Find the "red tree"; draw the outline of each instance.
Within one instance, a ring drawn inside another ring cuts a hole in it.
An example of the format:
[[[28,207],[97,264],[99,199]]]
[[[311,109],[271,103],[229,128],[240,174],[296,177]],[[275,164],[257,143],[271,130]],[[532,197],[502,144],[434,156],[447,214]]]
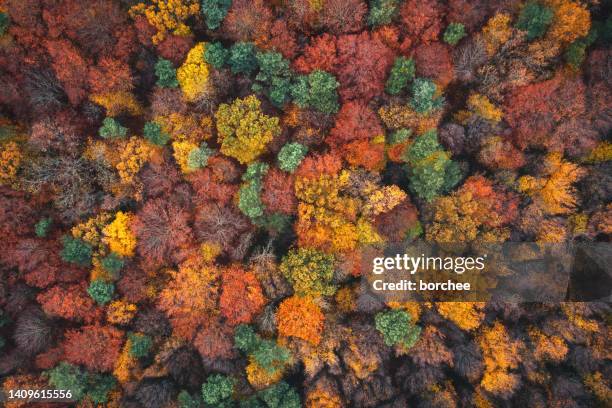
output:
[[[93,300],[87,293],[87,285],[83,282],[79,284],[67,285],[57,285],[38,295],[37,300],[41,305],[44,312],[48,315],[78,322],[82,322],[91,323],[100,317],[101,310],[97,309]]]
[[[282,19],[276,19],[272,25],[270,33],[270,38],[261,45],[262,48],[276,51],[281,53],[285,58],[290,60],[294,58],[298,48],[294,33],[288,29],[286,22]]]
[[[222,287],[222,291],[220,299],[220,310],[222,315],[226,318],[228,323],[233,326],[243,323],[250,323],[254,317],[260,313],[266,301],[261,289],[260,283],[252,272],[246,272],[240,267],[236,265],[230,267],[223,272]]]
[[[115,59],[105,57],[100,60],[96,66],[90,68],[89,73],[89,83],[91,91],[95,93],[99,93],[123,91],[128,91],[133,88],[132,79],[129,64]]]
[[[441,4],[436,0],[407,0],[402,5],[400,11],[401,20],[408,35],[418,38],[421,43],[429,43],[436,40],[442,28],[442,19],[444,11]]]
[[[155,269],[182,260],[181,249],[186,249],[192,241],[192,233],[189,223],[190,213],[186,208],[164,198],[149,200],[136,215],[133,224],[133,230],[137,237],[137,250],[141,258],[143,266],[148,269]]]
[[[464,24],[466,30],[470,31],[475,30],[481,26],[487,16],[490,3],[486,0],[449,0],[449,10],[447,16],[447,22],[456,22]]]
[[[329,72],[333,72],[335,70],[336,56],[337,47],[336,49],[337,38],[329,34],[325,33],[320,36],[313,38],[311,43],[304,47],[304,51],[302,55],[295,60],[293,64],[294,68],[299,72],[305,74],[309,73],[314,70],[321,70]]]
[[[297,207],[297,200],[294,194],[294,176],[288,173],[282,171],[276,168],[272,168],[266,175],[264,179],[262,188],[261,199],[266,208],[269,213],[279,212],[288,215],[294,214]]]
[[[549,143],[549,137],[561,122],[577,117],[585,112],[585,86],[579,77],[565,77],[563,73],[559,72],[552,79],[524,86],[517,89],[507,98],[505,106],[505,119],[515,131],[515,143],[522,149],[531,146],[547,147]]]
[[[87,95],[87,85],[88,69],[89,63],[73,45],[68,40],[49,40],[44,43],[52,61],[52,65],[57,77],[62,84],[69,100],[75,106],[79,104]]]
[[[273,16],[271,11],[263,0],[234,0],[230,9],[226,17],[223,22],[222,29],[230,38],[236,41],[251,41],[257,43],[264,43],[269,36],[272,24]]]
[[[331,153],[321,155],[309,156],[304,159],[296,172],[296,177],[313,178],[317,178],[322,174],[333,175],[337,175],[340,171],[342,167],[342,163],[339,157],[335,154]]]
[[[217,321],[213,321],[206,327],[200,330],[194,341],[194,345],[203,358],[212,360],[216,359],[229,358],[233,357],[235,353],[233,346],[233,330],[228,326]]]
[[[341,34],[358,32],[362,30],[365,24],[365,19],[367,12],[367,7],[364,1],[360,0],[327,0],[324,5],[320,15],[320,23],[331,32],[335,34]]]
[[[380,135],[384,134],[377,115],[366,105],[359,101],[351,101],[342,105],[342,106],[336,117],[336,122],[325,141],[332,146],[336,147],[355,140],[367,140]]]
[[[388,238],[389,242],[400,242],[406,237],[406,233],[418,223],[418,209],[411,203],[409,199],[406,199],[390,211],[379,214],[375,219],[375,226],[378,232]]]
[[[416,48],[414,56],[417,76],[422,77],[430,78],[434,80],[443,88],[453,80],[453,68],[451,54],[448,46],[439,42],[434,42],[427,45],[423,44]]]
[[[341,86],[339,91],[340,95],[344,100],[359,99],[368,100],[383,92],[385,83],[391,66],[394,60],[394,52],[378,39],[367,32],[359,34],[342,35],[338,39],[337,46],[338,58],[336,62],[336,73]]]
[[[169,35],[161,43],[157,45],[157,50],[160,56],[171,61],[176,65],[180,65],[183,61],[189,51],[193,46],[194,42],[192,37]]]
[[[112,371],[116,360],[119,356],[123,342],[123,332],[111,326],[89,325],[91,326],[85,326],[78,330],[68,330],[65,334],[65,339],[63,344],[65,353],[65,357],[68,362],[82,365],[91,370],[103,372],[108,372]]]

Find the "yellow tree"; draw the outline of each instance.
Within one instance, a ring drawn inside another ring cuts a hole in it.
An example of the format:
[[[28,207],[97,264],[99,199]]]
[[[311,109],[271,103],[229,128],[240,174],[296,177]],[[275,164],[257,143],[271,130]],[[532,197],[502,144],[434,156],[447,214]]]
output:
[[[244,98],[235,100],[230,104],[221,104],[215,115],[217,122],[218,139],[221,144],[221,153],[234,158],[244,165],[253,161],[266,150],[266,146],[276,137],[280,135],[281,130],[278,118],[265,115],[261,110],[261,103],[254,94]]]
[[[117,212],[113,221],[105,227],[103,231],[104,237],[104,241],[109,247],[111,251],[123,256],[129,257],[133,256],[136,245],[136,237],[131,228],[131,222],[133,218],[132,214],[120,211]]]
[[[509,397],[519,385],[519,377],[509,371],[517,368],[520,360],[519,351],[521,346],[520,342],[511,340],[503,324],[498,321],[493,326],[483,329],[477,340],[482,350],[484,359],[485,368],[485,372],[481,381],[481,386],[487,391],[495,395]]]
[[[213,315],[217,314],[218,286],[218,270],[214,267],[205,263],[200,259],[196,258],[187,260],[181,264],[178,271],[170,273],[171,279],[159,295],[158,304],[159,308],[164,311],[169,318],[176,335],[190,341],[200,328],[209,324]]]
[[[306,341],[314,345],[319,344],[323,330],[325,317],[318,306],[311,297],[301,297],[296,295],[284,300],[279,306],[277,315],[279,335],[288,337],[292,336]]]
[[[186,100],[192,102],[207,94],[210,90],[209,77],[209,66],[204,59],[204,54],[207,43],[201,42],[193,47],[189,52],[185,61],[177,71],[177,79],[184,96]]]
[[[157,32],[152,38],[153,44],[158,44],[166,38],[169,33],[178,36],[187,36],[191,34],[191,30],[186,24],[187,19],[198,14],[200,10],[200,2],[196,0],[152,0],[148,6],[144,3],[140,3],[134,6],[130,10],[130,15],[133,17],[144,14],[150,24],[156,28]]]
[[[14,182],[22,159],[22,154],[18,146],[15,142],[10,142],[5,145],[0,147],[0,185],[7,185]]]
[[[576,1],[568,0],[547,0],[545,3],[552,8],[554,15],[552,25],[548,32],[548,37],[554,41],[558,41],[565,44],[569,44],[579,38],[587,35],[591,26],[591,20],[590,13],[584,5]]]
[[[570,213],[576,206],[577,202],[575,195],[576,191],[572,184],[583,176],[585,172],[577,165],[570,162],[564,161],[560,153],[553,152],[548,154],[544,160],[543,177],[523,176],[518,181],[518,190],[531,196],[535,203],[539,205],[546,213],[554,215]]]

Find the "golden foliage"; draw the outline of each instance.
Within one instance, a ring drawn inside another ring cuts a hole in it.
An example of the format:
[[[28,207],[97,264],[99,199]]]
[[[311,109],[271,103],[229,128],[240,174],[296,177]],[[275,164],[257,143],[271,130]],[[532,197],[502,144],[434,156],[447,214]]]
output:
[[[88,219],[88,220],[76,225],[70,230],[74,238],[79,238],[91,244],[94,249],[94,253],[98,255],[103,255],[105,251],[103,247],[103,230],[107,224],[111,222],[113,216],[109,213],[102,212],[95,216]]]
[[[291,336],[307,341],[314,345],[319,344],[323,330],[325,318],[318,305],[315,304],[312,298],[306,297],[293,296],[284,300],[279,306],[277,315],[279,335],[288,337]]]
[[[491,182],[480,176],[473,176],[467,180],[461,188],[448,196],[438,198],[432,205],[433,221],[426,229],[427,240],[438,242],[451,243],[479,241],[488,242],[503,242],[509,237],[510,231],[505,225],[507,217],[511,215],[511,203],[508,208],[502,208],[499,201],[507,201],[508,197],[495,191]]]
[[[533,344],[535,345],[533,352],[535,356],[538,360],[544,360],[558,363],[564,360],[568,352],[568,348],[565,342],[561,337],[552,335],[550,336],[537,329],[532,327],[529,331],[529,335]]]
[[[178,36],[187,36],[191,34],[191,30],[185,23],[188,18],[198,15],[200,8],[199,0],[151,0],[152,4],[147,6],[145,3],[140,3],[132,7],[129,12],[132,17],[144,14],[150,24],[156,28],[157,32],[152,38],[153,44],[158,44],[166,38],[169,33]]]
[[[485,96],[477,93],[472,93],[468,99],[467,103],[469,108],[475,113],[479,116],[483,118],[496,123],[500,122],[503,117],[503,113],[501,109],[497,107]]]
[[[335,393],[331,393],[324,389],[320,388],[317,388],[307,394],[306,401],[306,408],[341,408],[343,405],[341,400],[339,396]]]
[[[177,79],[184,96],[186,100],[192,102],[207,94],[210,90],[209,77],[209,66],[204,59],[204,55],[206,44],[205,42],[200,42],[193,47],[189,52],[184,63],[177,70]]]
[[[247,378],[249,382],[255,389],[260,390],[268,387],[276,383],[282,379],[283,375],[283,370],[267,370],[259,365],[252,357],[249,357],[249,363],[246,368]]]
[[[137,362],[130,354],[131,344],[131,340],[128,339],[125,343],[123,347],[122,351],[115,363],[113,374],[121,384],[125,384],[133,379],[133,370],[137,368]]]
[[[503,324],[496,321],[493,327],[488,327],[484,329],[478,338],[478,342],[482,350],[484,359],[485,368],[485,372],[480,385],[487,391],[495,395],[504,396],[508,396],[512,394],[518,385],[519,381],[517,375],[508,371],[518,367],[520,342],[511,340]]]
[[[481,324],[484,318],[484,313],[483,311],[485,304],[484,302],[438,302],[436,305],[438,312],[444,317],[452,321],[460,328],[467,331],[477,329]]]
[[[135,137],[131,137],[123,146],[120,154],[119,161],[115,166],[123,183],[129,184],[133,182],[136,175],[151,156],[152,149],[145,140]]]
[[[587,163],[598,163],[612,160],[612,143],[608,141],[603,141],[598,143],[596,147],[591,151],[584,161]]]
[[[125,325],[130,323],[135,316],[137,311],[137,306],[128,302],[124,300],[118,300],[112,302],[108,305],[107,312],[107,318],[108,322],[112,324]]]
[[[579,38],[587,35],[591,26],[591,19],[590,14],[586,7],[577,1],[567,0],[547,0],[546,4],[552,8],[554,15],[552,24],[547,36],[553,40],[568,44]]]
[[[587,375],[584,382],[585,384],[592,392],[602,404],[602,406],[612,406],[612,389],[610,386],[610,380],[605,378],[599,370],[595,372]]]
[[[120,211],[116,213],[115,218],[112,223],[108,224],[103,231],[104,237],[104,241],[109,247],[111,251],[123,256],[129,257],[133,256],[136,245],[136,237],[131,228],[131,222],[133,218],[132,214]]]
[[[381,107],[378,112],[381,119],[385,125],[387,127],[394,130],[405,128],[411,129],[417,134],[421,134],[431,129],[437,128],[442,118],[442,112],[439,110],[435,110],[428,114],[420,114],[407,105],[392,105]]]
[[[202,258],[204,263],[213,263],[216,257],[220,255],[222,251],[222,248],[220,244],[213,242],[202,242],[200,249]]]
[[[170,114],[162,116],[156,116],[154,122],[159,124],[162,128],[162,132],[169,134],[172,139],[178,141],[189,141],[198,144],[203,141],[209,139],[212,135],[212,120],[210,116],[204,115],[185,114],[174,112]]]
[[[221,152],[225,155],[236,158],[241,164],[247,164],[253,161],[266,150],[266,146],[281,133],[278,118],[265,115],[261,110],[261,103],[255,95],[251,95],[245,98],[236,99],[230,104],[221,104],[215,115],[217,122],[218,140],[221,145]]]
[[[159,308],[167,314],[173,326],[175,335],[190,340],[198,329],[198,325],[207,323],[212,315],[217,314],[218,284],[218,270],[213,266],[204,264],[198,259],[189,259],[180,265],[178,272],[170,271],[171,279],[159,294],[158,303]]]
[[[501,46],[509,40],[512,34],[511,21],[512,19],[510,15],[505,13],[498,13],[490,18],[482,31],[482,36],[486,46],[487,51],[490,56],[494,55]]]
[[[543,177],[538,178],[531,176],[523,176],[518,181],[518,189],[532,197],[533,199],[546,213],[554,215],[561,214],[566,214],[573,210],[577,204],[575,196],[576,192],[572,184],[584,175],[584,170],[574,163],[564,161],[561,154],[554,152],[547,155],[544,160],[544,173]]]
[[[127,91],[118,91],[116,92],[111,92],[91,95],[90,99],[95,103],[105,108],[108,117],[113,117],[125,114],[133,116],[138,116],[142,114],[142,107],[133,94]]]
[[[182,172],[185,174],[192,172],[197,169],[191,168],[188,163],[189,156],[192,151],[199,148],[198,145],[189,141],[176,141],[172,143],[173,151],[173,155]]]
[[[22,159],[22,154],[17,143],[12,141],[0,147],[0,185],[9,185],[15,181]]]
[[[358,202],[353,198],[341,194],[341,190],[348,186],[350,173],[343,170],[339,175],[329,175],[323,174],[316,178],[297,177],[295,183],[295,193],[299,201],[298,208],[298,220],[296,228],[301,246],[314,247],[325,251],[342,252],[354,249],[358,241],[358,232],[355,223],[350,221],[356,219],[358,208]]]
[[[362,209],[362,213],[367,216],[373,216],[390,211],[406,199],[406,193],[397,186],[395,184],[390,186],[385,186],[379,189],[374,190],[368,195],[367,200]]]

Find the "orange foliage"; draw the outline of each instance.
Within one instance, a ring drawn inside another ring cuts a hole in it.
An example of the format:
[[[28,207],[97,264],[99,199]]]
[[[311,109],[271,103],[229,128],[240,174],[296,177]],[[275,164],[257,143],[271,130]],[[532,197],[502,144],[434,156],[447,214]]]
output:
[[[328,72],[333,72],[336,60],[336,37],[324,32],[321,36],[315,38],[304,48],[303,55],[297,58],[293,63],[293,67],[299,72],[303,74],[307,74],[317,69]]]
[[[497,187],[489,180],[482,176],[469,177],[461,188],[449,196],[438,198],[433,204],[433,221],[426,230],[427,239],[439,242],[455,243],[460,242],[470,242],[478,239],[487,242],[503,242],[509,237],[509,231],[506,226],[517,216],[518,204],[516,198]]]
[[[517,375],[508,371],[518,367],[519,357],[519,349],[521,345],[518,341],[511,340],[503,324],[499,322],[495,322],[493,326],[484,329],[478,338],[478,342],[483,352],[485,367],[485,373],[481,381],[481,386],[487,391],[493,394],[501,396],[511,396],[519,384],[519,379]]]
[[[46,314],[74,321],[84,321],[90,324],[95,318],[97,313],[94,301],[88,295],[86,291],[86,283],[64,286],[55,286],[42,293],[37,296],[37,300],[41,305]]]
[[[220,299],[220,312],[227,320],[230,325],[237,325],[243,323],[250,323],[255,315],[260,313],[266,301],[261,289],[260,283],[252,272],[246,272],[238,266],[234,265],[224,271],[222,281],[222,291]]]
[[[170,272],[171,279],[159,295],[158,307],[166,313],[174,329],[175,335],[191,340],[200,326],[205,325],[209,322],[216,308],[218,296],[216,282],[219,273],[214,267],[204,264],[198,259],[188,259],[179,266],[178,272]]]
[[[454,322],[461,330],[473,330],[479,327],[484,317],[483,311],[485,304],[480,302],[440,302],[436,304],[438,312],[444,317]]]
[[[280,304],[277,314],[279,335],[288,337],[292,336],[306,341],[314,345],[318,345],[321,340],[321,336],[323,331],[325,318],[318,305],[315,304],[312,298],[306,297],[293,296],[286,299]]]
[[[537,178],[530,176],[524,176],[519,179],[519,190],[530,195],[539,206],[546,212],[550,214],[565,214],[571,212],[575,207],[577,203],[575,195],[576,192],[572,184],[584,175],[585,171],[577,165],[563,160],[561,154],[557,153],[549,153],[546,157],[544,161],[543,177]]]
[[[90,326],[84,326],[79,330],[68,330],[65,335],[64,346],[66,360],[71,363],[83,365],[91,370],[97,371],[108,372],[112,371],[116,360],[119,356],[123,340],[123,332],[111,326],[106,326],[92,325]]]

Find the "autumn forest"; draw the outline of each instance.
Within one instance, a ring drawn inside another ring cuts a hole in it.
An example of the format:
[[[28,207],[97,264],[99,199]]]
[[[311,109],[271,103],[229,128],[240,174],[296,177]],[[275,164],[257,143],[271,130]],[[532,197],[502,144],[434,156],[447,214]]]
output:
[[[436,407],[612,407],[611,303],[570,299],[560,302],[441,301],[425,298],[417,302],[384,301],[365,294],[361,282],[368,267],[365,251],[396,243],[460,244],[465,249],[492,243],[608,243],[612,233],[612,0],[0,0],[0,389],[6,398],[14,390],[71,390],[70,402],[9,400],[6,407],[245,408]],[[487,283],[495,287],[496,267]]]

